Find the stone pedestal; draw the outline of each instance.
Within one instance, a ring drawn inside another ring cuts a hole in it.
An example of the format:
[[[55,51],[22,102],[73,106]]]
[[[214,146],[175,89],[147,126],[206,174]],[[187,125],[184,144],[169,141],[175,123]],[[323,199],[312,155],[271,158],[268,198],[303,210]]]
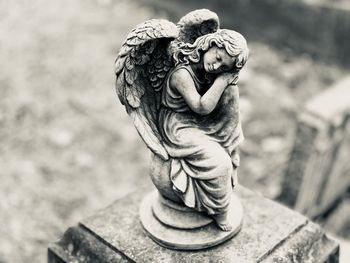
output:
[[[300,214],[250,191],[240,186],[236,192],[240,196],[244,211],[242,230],[233,238],[218,246],[198,251],[183,251],[168,249],[160,246],[149,238],[140,223],[139,214],[140,202],[150,189],[143,189],[127,196],[117,201],[105,209],[88,218],[81,221],[78,225],[67,230],[60,241],[51,245],[48,251],[48,262],[52,263],[65,262],[187,262],[282,262],[338,262],[339,247],[335,242],[327,238],[319,227]]]
[[[140,220],[146,233],[157,243],[164,247],[179,250],[201,250],[218,245],[230,239],[240,231],[243,218],[243,210],[241,202],[237,196],[233,193],[231,199],[229,213],[228,217],[232,227],[231,231],[221,231],[214,222],[212,218],[203,213],[199,213],[192,209],[175,203],[165,199],[159,195],[158,191],[154,191],[147,195],[142,201],[140,209]]]

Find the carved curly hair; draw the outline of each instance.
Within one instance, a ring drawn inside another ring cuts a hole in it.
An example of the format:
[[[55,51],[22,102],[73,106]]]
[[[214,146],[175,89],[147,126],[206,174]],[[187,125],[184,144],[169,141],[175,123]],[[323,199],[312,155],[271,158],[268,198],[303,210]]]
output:
[[[213,44],[220,48],[225,48],[226,52],[234,59],[235,63],[235,70],[238,71],[243,67],[247,60],[249,55],[249,50],[245,38],[239,33],[233,30],[221,29],[214,33],[207,34],[200,37],[192,44],[184,43],[177,43],[177,48],[174,48],[175,52],[173,53],[173,57],[176,65],[181,64],[198,63],[205,52],[213,46]]]

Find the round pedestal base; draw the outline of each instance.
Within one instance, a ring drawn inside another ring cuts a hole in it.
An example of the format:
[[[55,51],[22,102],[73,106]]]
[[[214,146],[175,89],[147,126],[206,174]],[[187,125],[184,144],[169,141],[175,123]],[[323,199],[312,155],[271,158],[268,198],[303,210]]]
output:
[[[157,190],[146,196],[141,203],[140,212],[140,216],[141,222],[147,234],[156,242],[162,246],[173,249],[190,250],[197,250],[215,246],[228,240],[238,233],[241,227],[243,215],[243,209],[239,198],[233,193],[230,204],[230,212],[229,216],[232,227],[232,231],[222,231],[211,218],[205,218],[206,216],[190,209],[178,209],[170,207],[167,203],[162,202],[162,198],[159,198]],[[191,222],[192,218],[195,221]],[[169,216],[166,215],[170,212]]]

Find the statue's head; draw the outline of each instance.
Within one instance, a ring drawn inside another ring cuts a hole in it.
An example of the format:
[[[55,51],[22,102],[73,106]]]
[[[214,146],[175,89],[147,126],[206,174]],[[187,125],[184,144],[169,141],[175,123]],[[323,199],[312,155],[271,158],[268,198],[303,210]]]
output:
[[[248,59],[249,51],[245,38],[239,33],[233,30],[221,29],[216,32],[199,37],[193,44],[183,44],[174,55],[175,61],[178,63],[184,63],[186,64],[202,62],[205,70],[209,73],[213,73],[217,74],[222,72],[239,71],[244,65]]]

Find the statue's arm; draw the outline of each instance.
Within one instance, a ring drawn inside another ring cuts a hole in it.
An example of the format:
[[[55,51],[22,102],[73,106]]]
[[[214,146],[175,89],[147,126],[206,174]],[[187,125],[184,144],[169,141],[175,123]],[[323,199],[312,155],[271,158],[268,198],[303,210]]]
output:
[[[202,96],[197,92],[194,81],[188,71],[184,69],[179,69],[173,73],[170,79],[170,83],[171,87],[177,90],[182,96],[190,108],[196,113],[202,115],[206,115],[212,112],[215,108],[223,92],[228,85],[229,79],[228,77],[217,77],[212,85],[206,93]]]

